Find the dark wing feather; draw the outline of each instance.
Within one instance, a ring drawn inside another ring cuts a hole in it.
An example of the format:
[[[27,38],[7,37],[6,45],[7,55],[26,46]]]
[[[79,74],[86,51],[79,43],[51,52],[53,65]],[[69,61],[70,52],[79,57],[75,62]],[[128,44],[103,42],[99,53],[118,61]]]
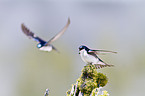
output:
[[[106,63],[104,61],[100,59],[95,52],[89,52],[88,50],[88,54],[89,54],[97,58],[98,59],[100,60],[99,61],[104,63],[105,65]]]
[[[68,27],[70,23],[70,19],[68,17],[68,21],[64,28],[57,34],[53,37],[47,42],[47,45],[58,39],[66,30]]]
[[[90,51],[90,49],[87,53],[97,58],[97,53],[96,55],[95,51]]]
[[[34,40],[38,42],[39,43],[47,43],[45,41],[40,38],[36,36],[35,35],[35,34],[28,29],[24,24],[21,24],[21,26],[23,33],[27,35],[29,38]]]
[[[89,52],[92,52],[99,55],[101,54],[110,53],[117,53],[117,52],[105,50],[89,50]]]
[[[108,64],[106,63],[101,59],[97,56],[95,52],[88,52],[88,54],[92,55],[98,59],[99,59],[99,60],[98,64],[95,64],[95,67],[98,69],[105,67],[113,67],[115,65]],[[102,64],[103,62],[103,66]]]

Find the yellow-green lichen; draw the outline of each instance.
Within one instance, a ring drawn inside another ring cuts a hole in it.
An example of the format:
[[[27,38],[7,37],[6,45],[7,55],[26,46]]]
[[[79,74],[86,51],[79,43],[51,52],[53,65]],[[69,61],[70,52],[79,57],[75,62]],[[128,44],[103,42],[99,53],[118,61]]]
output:
[[[107,76],[102,73],[97,73],[97,71],[94,65],[91,65],[89,64],[83,67],[85,68],[82,69],[82,73],[81,75],[77,80],[78,84],[77,82],[77,89],[76,94],[75,92],[76,96],[77,96],[78,93],[79,94],[80,90],[83,95],[84,96],[90,96],[90,95],[94,89],[99,88],[100,86],[102,87],[106,85],[108,81]],[[72,90],[70,90],[67,92],[67,96],[70,96],[70,94],[74,94],[75,93],[71,93]],[[76,88],[76,84],[74,84],[75,86]]]

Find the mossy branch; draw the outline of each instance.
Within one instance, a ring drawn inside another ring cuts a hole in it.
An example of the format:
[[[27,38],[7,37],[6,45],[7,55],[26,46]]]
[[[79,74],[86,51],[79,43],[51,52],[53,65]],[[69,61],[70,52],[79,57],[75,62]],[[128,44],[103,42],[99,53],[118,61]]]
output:
[[[89,64],[83,67],[85,68],[82,69],[82,73],[80,77],[76,80],[77,83],[72,85],[72,88],[68,91],[67,92],[67,96],[109,96],[108,92],[106,91],[102,91],[102,87],[103,87],[107,84],[108,80],[107,76],[102,73],[97,73],[97,71],[94,65],[91,65]]]
[[[81,76],[77,79],[75,84],[72,84],[72,88],[71,89],[67,91],[67,96],[109,96],[108,92],[104,90],[103,92],[102,88],[108,83],[108,79],[107,76],[102,73],[98,73],[96,69],[95,65],[91,65],[89,64],[85,66],[84,67],[82,70]],[[46,89],[46,91],[44,95],[45,96],[49,96],[49,89]]]

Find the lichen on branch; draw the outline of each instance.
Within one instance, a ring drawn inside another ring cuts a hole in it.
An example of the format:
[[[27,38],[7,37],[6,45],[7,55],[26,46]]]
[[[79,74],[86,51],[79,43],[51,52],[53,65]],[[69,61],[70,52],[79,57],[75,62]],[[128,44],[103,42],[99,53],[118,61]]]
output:
[[[76,79],[77,83],[72,85],[72,88],[68,91],[67,92],[67,96],[90,96],[94,89],[101,87],[103,87],[107,84],[108,80],[107,76],[102,73],[98,73],[97,70],[94,65],[88,64],[82,69],[82,71],[81,75],[77,80]],[[73,90],[77,89],[76,90],[76,91]],[[93,91],[96,92],[98,91]],[[107,96],[106,94],[105,96]]]

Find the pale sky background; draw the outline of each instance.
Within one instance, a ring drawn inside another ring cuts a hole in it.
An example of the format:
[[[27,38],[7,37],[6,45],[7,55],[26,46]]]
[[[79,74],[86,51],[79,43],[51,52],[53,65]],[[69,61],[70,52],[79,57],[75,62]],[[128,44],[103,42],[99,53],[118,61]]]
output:
[[[14,0],[0,0],[0,38],[1,42],[0,53],[0,96],[43,96],[46,88],[50,88],[50,96],[64,96],[67,90],[71,88],[71,86],[81,74],[81,70],[85,64],[81,59],[78,53],[78,47],[83,44],[93,49],[105,49],[119,52],[116,54],[109,54],[100,56],[104,61],[110,64],[114,64],[116,66],[113,68],[106,68],[98,70],[98,72],[102,72],[107,75],[109,80],[108,84],[104,88],[104,90],[107,90],[111,96],[138,96],[144,94],[145,85],[144,81],[145,81],[145,14],[145,0],[66,0],[20,0],[22,1]],[[40,51],[35,47],[37,43],[33,41],[28,39],[22,32],[21,27],[21,23],[23,23],[32,31],[42,38],[48,40],[61,30],[67,22],[68,17],[70,18],[71,22],[70,26],[63,36],[52,44],[60,51],[60,54],[54,51],[49,53]]]

